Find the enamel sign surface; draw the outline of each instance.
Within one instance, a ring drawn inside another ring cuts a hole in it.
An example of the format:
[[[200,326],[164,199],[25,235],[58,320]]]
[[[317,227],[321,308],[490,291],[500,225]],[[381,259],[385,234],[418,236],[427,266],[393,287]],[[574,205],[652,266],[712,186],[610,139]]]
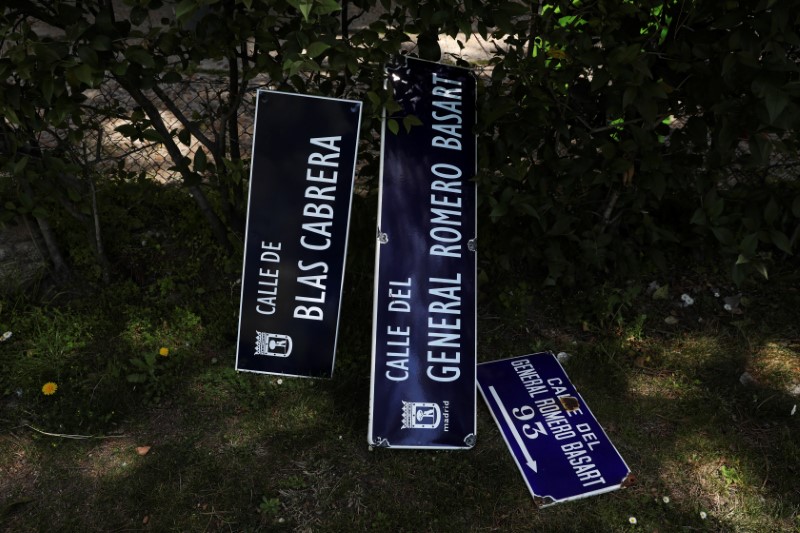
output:
[[[361,102],[259,90],[256,111],[244,260],[236,370],[306,377],[330,377],[333,372],[342,287],[361,111]]]
[[[368,440],[371,445],[395,448],[470,448],[475,444],[476,408],[475,374],[476,314],[476,189],[473,179],[476,167],[475,118],[475,79],[469,70],[405,57],[387,69],[387,82],[403,111],[384,120],[380,200],[377,241],[372,355],[372,378]]]
[[[477,372],[479,389],[502,433],[504,438],[531,493],[540,505],[544,506],[612,491],[621,487],[630,470],[569,379],[555,356],[548,352],[479,364]]]

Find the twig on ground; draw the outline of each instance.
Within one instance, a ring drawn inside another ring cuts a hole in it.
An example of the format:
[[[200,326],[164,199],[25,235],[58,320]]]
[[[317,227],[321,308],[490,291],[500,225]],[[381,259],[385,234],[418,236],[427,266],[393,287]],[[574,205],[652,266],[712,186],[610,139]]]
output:
[[[54,437],[77,440],[102,439],[121,438],[126,436],[124,435],[76,435],[53,433],[44,431],[32,426],[28,424],[24,424],[24,426],[30,428],[30,429],[43,435]]]

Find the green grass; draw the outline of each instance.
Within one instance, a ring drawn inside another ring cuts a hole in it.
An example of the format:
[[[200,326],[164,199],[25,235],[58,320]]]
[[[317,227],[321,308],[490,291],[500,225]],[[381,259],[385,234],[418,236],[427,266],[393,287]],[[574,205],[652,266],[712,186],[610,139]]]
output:
[[[180,238],[186,230],[180,226],[154,251],[119,242],[119,254],[136,254],[134,277],[42,299],[20,298],[1,302],[0,330],[14,333],[0,348],[0,531],[330,531],[455,532],[718,531],[767,532],[800,530],[799,414],[791,415],[800,382],[800,294],[789,285],[750,286],[742,314],[728,313],[702,280],[673,279],[666,300],[654,300],[643,290],[612,302],[535,290],[529,279],[510,283],[524,292],[520,298],[481,298],[479,325],[479,361],[486,361],[548,349],[568,352],[567,372],[637,477],[634,485],[614,493],[537,510],[486,407],[479,403],[477,447],[459,452],[370,449],[367,444],[372,268],[371,235],[353,234],[334,379],[308,380],[236,373],[233,369],[238,291],[232,289],[239,273],[196,242]],[[692,291],[697,303],[688,309],[676,306],[682,291]],[[43,396],[40,386],[50,380],[60,387],[54,396]],[[42,432],[92,437],[80,439],[46,435]],[[162,346],[171,350],[166,358],[157,354]],[[739,380],[746,371],[752,378],[746,385]]]

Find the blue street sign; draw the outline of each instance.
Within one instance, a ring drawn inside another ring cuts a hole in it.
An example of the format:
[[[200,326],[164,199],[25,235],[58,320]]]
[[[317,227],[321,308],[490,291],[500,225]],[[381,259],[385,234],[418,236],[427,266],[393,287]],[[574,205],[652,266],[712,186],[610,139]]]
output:
[[[542,506],[600,494],[620,488],[631,471],[570,381],[557,359],[552,353],[547,352],[479,364],[477,370],[478,386],[534,499]]]
[[[306,377],[330,377],[333,372],[361,111],[361,102],[259,90],[257,101],[246,232],[236,370]]]
[[[476,168],[475,116],[476,80],[469,70],[401,56],[397,63],[387,68],[388,84],[402,112],[384,119],[376,259],[370,412],[368,442],[375,446],[398,448],[471,448],[475,443],[476,411],[475,369],[476,361],[476,188],[473,179]],[[408,129],[403,125],[419,122]]]

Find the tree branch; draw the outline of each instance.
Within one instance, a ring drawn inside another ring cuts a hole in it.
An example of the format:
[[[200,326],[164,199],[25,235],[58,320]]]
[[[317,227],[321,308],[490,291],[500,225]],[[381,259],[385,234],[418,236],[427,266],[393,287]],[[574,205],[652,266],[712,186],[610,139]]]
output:
[[[212,140],[205,136],[195,124],[187,118],[174,102],[163,90],[158,84],[154,84],[152,89],[158,98],[179,121],[196,139],[213,153],[215,144]]]
[[[152,125],[156,131],[162,137],[164,146],[174,162],[186,185],[201,211],[206,218],[217,241],[229,253],[233,251],[225,228],[198,185],[191,184],[193,175],[188,166],[187,159],[175,142],[166,126],[160,113],[153,103],[144,94],[138,87],[121,76],[115,76],[116,80],[132,97],[150,119]]]

